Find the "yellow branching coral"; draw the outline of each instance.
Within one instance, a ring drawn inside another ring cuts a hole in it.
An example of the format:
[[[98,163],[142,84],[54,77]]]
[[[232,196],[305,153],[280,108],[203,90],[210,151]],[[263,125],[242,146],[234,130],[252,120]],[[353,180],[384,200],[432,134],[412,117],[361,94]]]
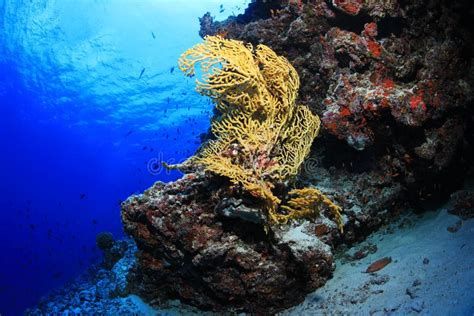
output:
[[[304,188],[302,189],[297,189],[291,190],[288,194],[293,197],[284,205],[281,206],[282,210],[287,210],[288,214],[278,214],[277,217],[279,222],[286,222],[291,219],[313,217],[319,215],[319,209],[321,205],[325,205],[330,209],[334,216],[339,229],[343,230],[341,211],[340,207],[336,205],[319,190],[314,188]]]
[[[198,64],[203,74],[201,80],[197,80],[196,85],[199,93],[212,99],[220,115],[213,119],[211,129],[216,138],[204,145],[198,153],[189,160],[188,164],[198,165],[211,172],[228,178],[235,185],[241,186],[249,193],[265,202],[269,218],[275,222],[282,223],[288,220],[318,213],[318,205],[325,205],[333,209],[340,224],[340,210],[319,191],[314,189],[301,189],[306,191],[291,191],[301,197],[290,201],[288,205],[282,208],[286,215],[280,214],[278,209],[282,201],[272,191],[277,183],[283,183],[296,175],[300,166],[310,151],[310,147],[320,128],[320,120],[307,107],[295,104],[300,82],[297,72],[289,62],[265,45],[254,46],[235,40],[229,40],[216,36],[207,36],[203,42],[187,50],[179,59],[179,68],[188,76],[195,76]],[[307,204],[300,199],[309,198]]]

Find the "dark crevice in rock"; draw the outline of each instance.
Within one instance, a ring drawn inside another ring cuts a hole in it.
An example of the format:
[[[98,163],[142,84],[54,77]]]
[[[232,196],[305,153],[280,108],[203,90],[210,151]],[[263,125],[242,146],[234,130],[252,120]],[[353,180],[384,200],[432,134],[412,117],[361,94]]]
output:
[[[349,68],[350,63],[352,60],[348,53],[344,52],[340,53],[336,52],[335,54],[335,58],[336,58],[338,62],[338,66],[341,68]]]
[[[246,221],[242,219],[232,219],[221,216],[220,219],[222,223],[222,228],[225,232],[232,233],[236,235],[240,238],[246,243],[255,244],[262,242],[268,242],[272,238],[265,231],[262,225]]]
[[[378,34],[376,37],[377,40],[393,36],[398,37],[402,34],[404,25],[404,21],[403,18],[397,17],[391,17],[387,16],[377,22],[378,30]]]
[[[353,16],[340,11],[333,6],[331,2],[328,2],[329,6],[333,11],[335,13],[335,17],[331,19],[328,19],[328,23],[333,27],[337,27],[344,30],[353,32],[359,35],[364,29],[365,24],[373,21],[373,18],[366,13],[362,12],[357,15]]]
[[[375,161],[375,151],[373,147],[363,151],[359,151],[346,145],[343,141],[339,140],[329,134],[325,140],[325,147],[329,152],[337,151],[339,154],[335,156],[328,154],[325,155],[321,162],[321,167],[328,168],[333,167],[351,172],[360,173],[371,170]],[[316,152],[318,147],[316,143],[315,148]]]

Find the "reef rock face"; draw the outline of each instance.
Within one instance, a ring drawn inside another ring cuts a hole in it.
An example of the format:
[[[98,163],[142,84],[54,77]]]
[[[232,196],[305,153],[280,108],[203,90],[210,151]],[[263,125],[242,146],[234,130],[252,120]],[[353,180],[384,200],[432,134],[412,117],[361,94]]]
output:
[[[467,1],[365,1],[343,0],[321,1],[254,0],[243,15],[216,23],[208,13],[201,20],[201,36],[218,34],[225,37],[268,46],[280,55],[285,56],[296,69],[302,81],[297,103],[307,105],[322,118],[323,127],[311,155],[302,166],[299,182],[305,186],[316,185],[343,209],[344,233],[340,234],[330,216],[324,214],[313,222],[292,223],[283,229],[273,227],[268,234],[258,207],[249,200],[230,194],[223,180],[199,174],[189,174],[177,182],[166,184],[158,183],[141,195],[129,198],[122,206],[122,217],[126,231],[135,239],[139,250],[138,288],[142,296],[151,300],[158,298],[177,298],[201,308],[221,311],[230,309],[259,313],[272,313],[299,303],[306,294],[323,285],[333,270],[332,250],[342,243],[358,242],[409,205],[419,207],[426,203],[441,200],[460,187],[473,159],[474,129],[473,85],[474,79],[472,32],[469,28],[473,6]],[[460,203],[469,209],[472,199],[460,195]]]
[[[159,182],[141,195],[129,197],[122,205],[122,218],[126,232],[137,242],[139,266],[137,271],[139,294],[150,301],[157,299],[178,298],[184,302],[208,310],[221,311],[230,309],[258,313],[272,313],[294,305],[303,300],[306,294],[323,285],[330,276],[334,268],[333,257],[330,246],[317,237],[316,224],[306,222],[278,231],[266,232],[262,221],[256,215],[260,212],[240,200],[226,197],[225,187],[204,175],[189,174],[176,182],[165,184]]]
[[[317,148],[312,158],[321,162],[318,166],[327,169],[333,167],[355,177],[366,171],[371,183],[374,178],[391,177],[414,202],[428,201],[434,198],[447,198],[451,192],[461,186],[463,177],[473,156],[473,100],[474,70],[472,59],[474,51],[472,30],[469,26],[474,12],[472,1],[408,1],[305,0],[299,1],[273,0],[257,0],[252,2],[243,16],[231,17],[225,22],[214,22],[208,14],[201,19],[201,35],[223,34],[228,38],[267,45],[280,55],[285,56],[296,69],[301,79],[301,85],[298,102],[307,105],[321,117],[323,125],[320,136],[315,142]]]
[[[302,167],[302,180],[332,194],[343,209],[345,225],[342,241],[349,244],[360,240],[383,223],[390,221],[404,206],[423,208],[445,201],[451,193],[461,187],[465,176],[473,170],[469,162],[474,160],[474,116],[473,95],[474,75],[472,30],[469,26],[473,16],[474,8],[471,1],[418,0],[414,1],[338,1],[309,1],[257,0],[252,2],[243,16],[231,17],[226,21],[215,23],[208,14],[201,19],[201,35],[223,34],[227,37],[253,43],[263,43],[287,58],[296,69],[301,79],[298,103],[305,104],[322,118],[322,129],[314,144],[314,150]]]

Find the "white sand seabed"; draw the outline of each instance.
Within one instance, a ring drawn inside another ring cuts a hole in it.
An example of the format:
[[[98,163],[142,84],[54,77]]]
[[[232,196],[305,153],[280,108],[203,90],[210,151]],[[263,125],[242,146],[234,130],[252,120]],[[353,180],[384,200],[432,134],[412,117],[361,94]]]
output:
[[[367,241],[377,245],[377,251],[354,263],[342,263],[338,259],[334,276],[326,285],[309,295],[303,303],[282,313],[282,315],[441,315],[474,315],[474,219],[462,221],[462,225],[456,233],[449,232],[447,228],[460,221],[459,217],[447,213],[446,209],[441,209],[435,212],[429,212],[417,219],[413,214],[414,221],[410,227],[396,228],[389,233],[386,228],[369,236]],[[380,271],[370,274],[365,272],[369,264],[384,257],[392,257],[392,262]]]

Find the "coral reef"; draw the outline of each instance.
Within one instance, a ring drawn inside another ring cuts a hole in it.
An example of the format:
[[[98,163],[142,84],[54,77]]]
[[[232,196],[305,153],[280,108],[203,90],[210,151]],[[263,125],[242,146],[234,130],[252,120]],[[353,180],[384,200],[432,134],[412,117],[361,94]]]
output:
[[[128,248],[127,242],[122,240],[116,241],[113,236],[110,232],[100,232],[96,237],[96,243],[98,248],[103,251],[104,258],[102,264],[106,269],[111,269],[115,264],[119,260],[123,257]]]
[[[139,250],[138,293],[150,302],[157,299],[179,298],[184,302],[206,310],[223,311],[231,309],[256,313],[269,313],[281,310],[302,301],[307,293],[323,285],[330,276],[333,269],[333,257],[330,244],[322,241],[315,234],[317,224],[306,222],[273,230],[269,235],[261,222],[246,221],[242,219],[257,214],[258,210],[245,205],[242,201],[228,200],[225,183],[216,183],[214,179],[201,175],[189,174],[178,181],[166,184],[158,182],[141,195],[131,197],[122,204],[122,217],[125,229],[135,240]],[[337,231],[336,223],[324,218],[333,231]],[[239,217],[235,214],[248,214]]]
[[[300,1],[256,1],[251,3],[245,14],[215,23],[209,15],[201,19],[201,35],[210,35],[225,31],[228,38],[267,45],[278,54],[286,57],[300,75],[301,86],[297,102],[306,105],[322,119],[320,135],[315,141],[316,148],[302,168],[309,170],[307,185],[326,183],[333,194],[341,196],[338,190],[347,190],[344,198],[336,201],[350,220],[346,224],[349,228],[343,239],[354,240],[351,227],[358,227],[359,232],[363,231],[367,223],[381,222],[397,213],[398,205],[406,202],[420,208],[448,199],[450,193],[462,186],[463,179],[473,158],[473,96],[474,68],[472,63],[473,49],[472,40],[473,36],[468,20],[473,11],[470,1],[448,2],[439,0],[421,1]],[[345,211],[354,208],[360,209],[365,220],[355,219]],[[394,191],[390,204],[386,203],[387,194],[372,194],[388,187]],[[321,172],[328,176],[327,180],[315,174]],[[343,177],[350,182],[343,184],[337,177]],[[345,187],[338,187],[333,183],[338,182]]]
[[[59,289],[51,293],[40,301],[37,307],[25,311],[25,315],[114,315],[137,314],[145,314],[140,307],[140,299],[129,295],[129,286],[128,277],[136,263],[135,254],[137,250],[133,241],[128,239],[118,241],[123,245],[125,250],[115,263],[109,268],[91,267],[89,271],[64,288]]]
[[[316,236],[315,228],[305,221],[281,228],[276,224],[286,224],[291,220],[322,219],[325,210],[332,214],[334,226],[343,231],[342,210],[321,191],[312,187],[292,189],[295,178],[319,130],[321,120],[305,106],[295,104],[300,78],[287,60],[278,56],[266,46],[260,44],[254,49],[252,45],[212,35],[182,55],[178,65],[187,76],[194,76],[196,65],[201,64],[203,80],[197,80],[197,91],[213,100],[218,112],[211,123],[212,138],[205,143],[196,154],[180,165],[166,166],[189,172],[183,179],[167,185],[158,183],[142,195],[130,198],[122,204],[122,218],[126,232],[134,238],[140,251],[139,261],[143,287],[140,294],[150,300],[157,298],[177,298],[204,309],[219,310],[232,309],[253,312],[275,312],[303,300],[305,295],[323,284],[333,270],[331,247]]]
[[[202,81],[197,80],[197,90],[200,94],[210,97],[219,113],[218,117],[213,119],[211,128],[214,138],[205,143],[198,152],[181,166],[170,167],[185,170],[201,168],[218,175],[227,177],[237,188],[241,186],[254,197],[264,200],[264,207],[270,220],[275,223],[285,223],[290,219],[297,219],[303,216],[309,218],[317,214],[320,206],[327,206],[334,214],[341,230],[342,224],[340,209],[319,190],[313,189],[293,190],[289,195],[296,196],[288,201],[288,205],[281,208],[288,214],[279,214],[277,209],[282,200],[271,191],[277,186],[285,188],[285,183],[295,178],[305,158],[309,153],[312,142],[319,132],[320,124],[319,117],[312,114],[306,106],[296,106],[295,101],[299,87],[299,76],[285,58],[278,56],[265,45],[259,45],[254,49],[252,45],[233,40],[226,40],[219,36],[207,36],[204,42],[186,51],[179,59],[179,67],[188,76],[194,76],[196,67],[200,64],[203,75]],[[311,204],[301,203],[302,198],[297,195],[312,199]]]
[[[471,7],[467,0],[452,4],[440,0],[420,1],[301,1],[255,0],[243,15],[215,23],[209,13],[201,18],[201,35],[210,43],[190,49],[179,62],[186,74],[193,75],[195,64],[201,62],[207,75],[198,84],[198,91],[214,100],[218,110],[206,141],[196,156],[179,168],[189,173],[179,181],[167,184],[158,183],[143,194],[131,197],[121,205],[125,230],[136,240],[138,248],[137,291],[148,300],[177,298],[200,308],[219,311],[231,310],[258,313],[273,313],[300,302],[306,294],[325,283],[334,268],[333,250],[343,243],[349,245],[362,240],[371,232],[390,221],[409,205],[420,209],[442,201],[462,185],[473,157],[473,76],[471,31],[463,13]],[[303,122],[314,122],[307,135],[297,130],[285,132],[285,126],[299,110],[305,119],[289,125],[298,127]],[[305,136],[296,143],[287,142],[296,159],[289,163],[279,155],[285,150],[286,133]],[[469,205],[470,197],[459,192],[461,205]],[[267,227],[267,218],[286,225]],[[319,131],[313,151],[308,146]],[[343,207],[342,219],[334,206]],[[461,216],[471,215],[460,208]],[[295,179],[296,169],[303,172]],[[283,164],[291,167],[284,172]],[[311,220],[302,220],[310,214]]]

